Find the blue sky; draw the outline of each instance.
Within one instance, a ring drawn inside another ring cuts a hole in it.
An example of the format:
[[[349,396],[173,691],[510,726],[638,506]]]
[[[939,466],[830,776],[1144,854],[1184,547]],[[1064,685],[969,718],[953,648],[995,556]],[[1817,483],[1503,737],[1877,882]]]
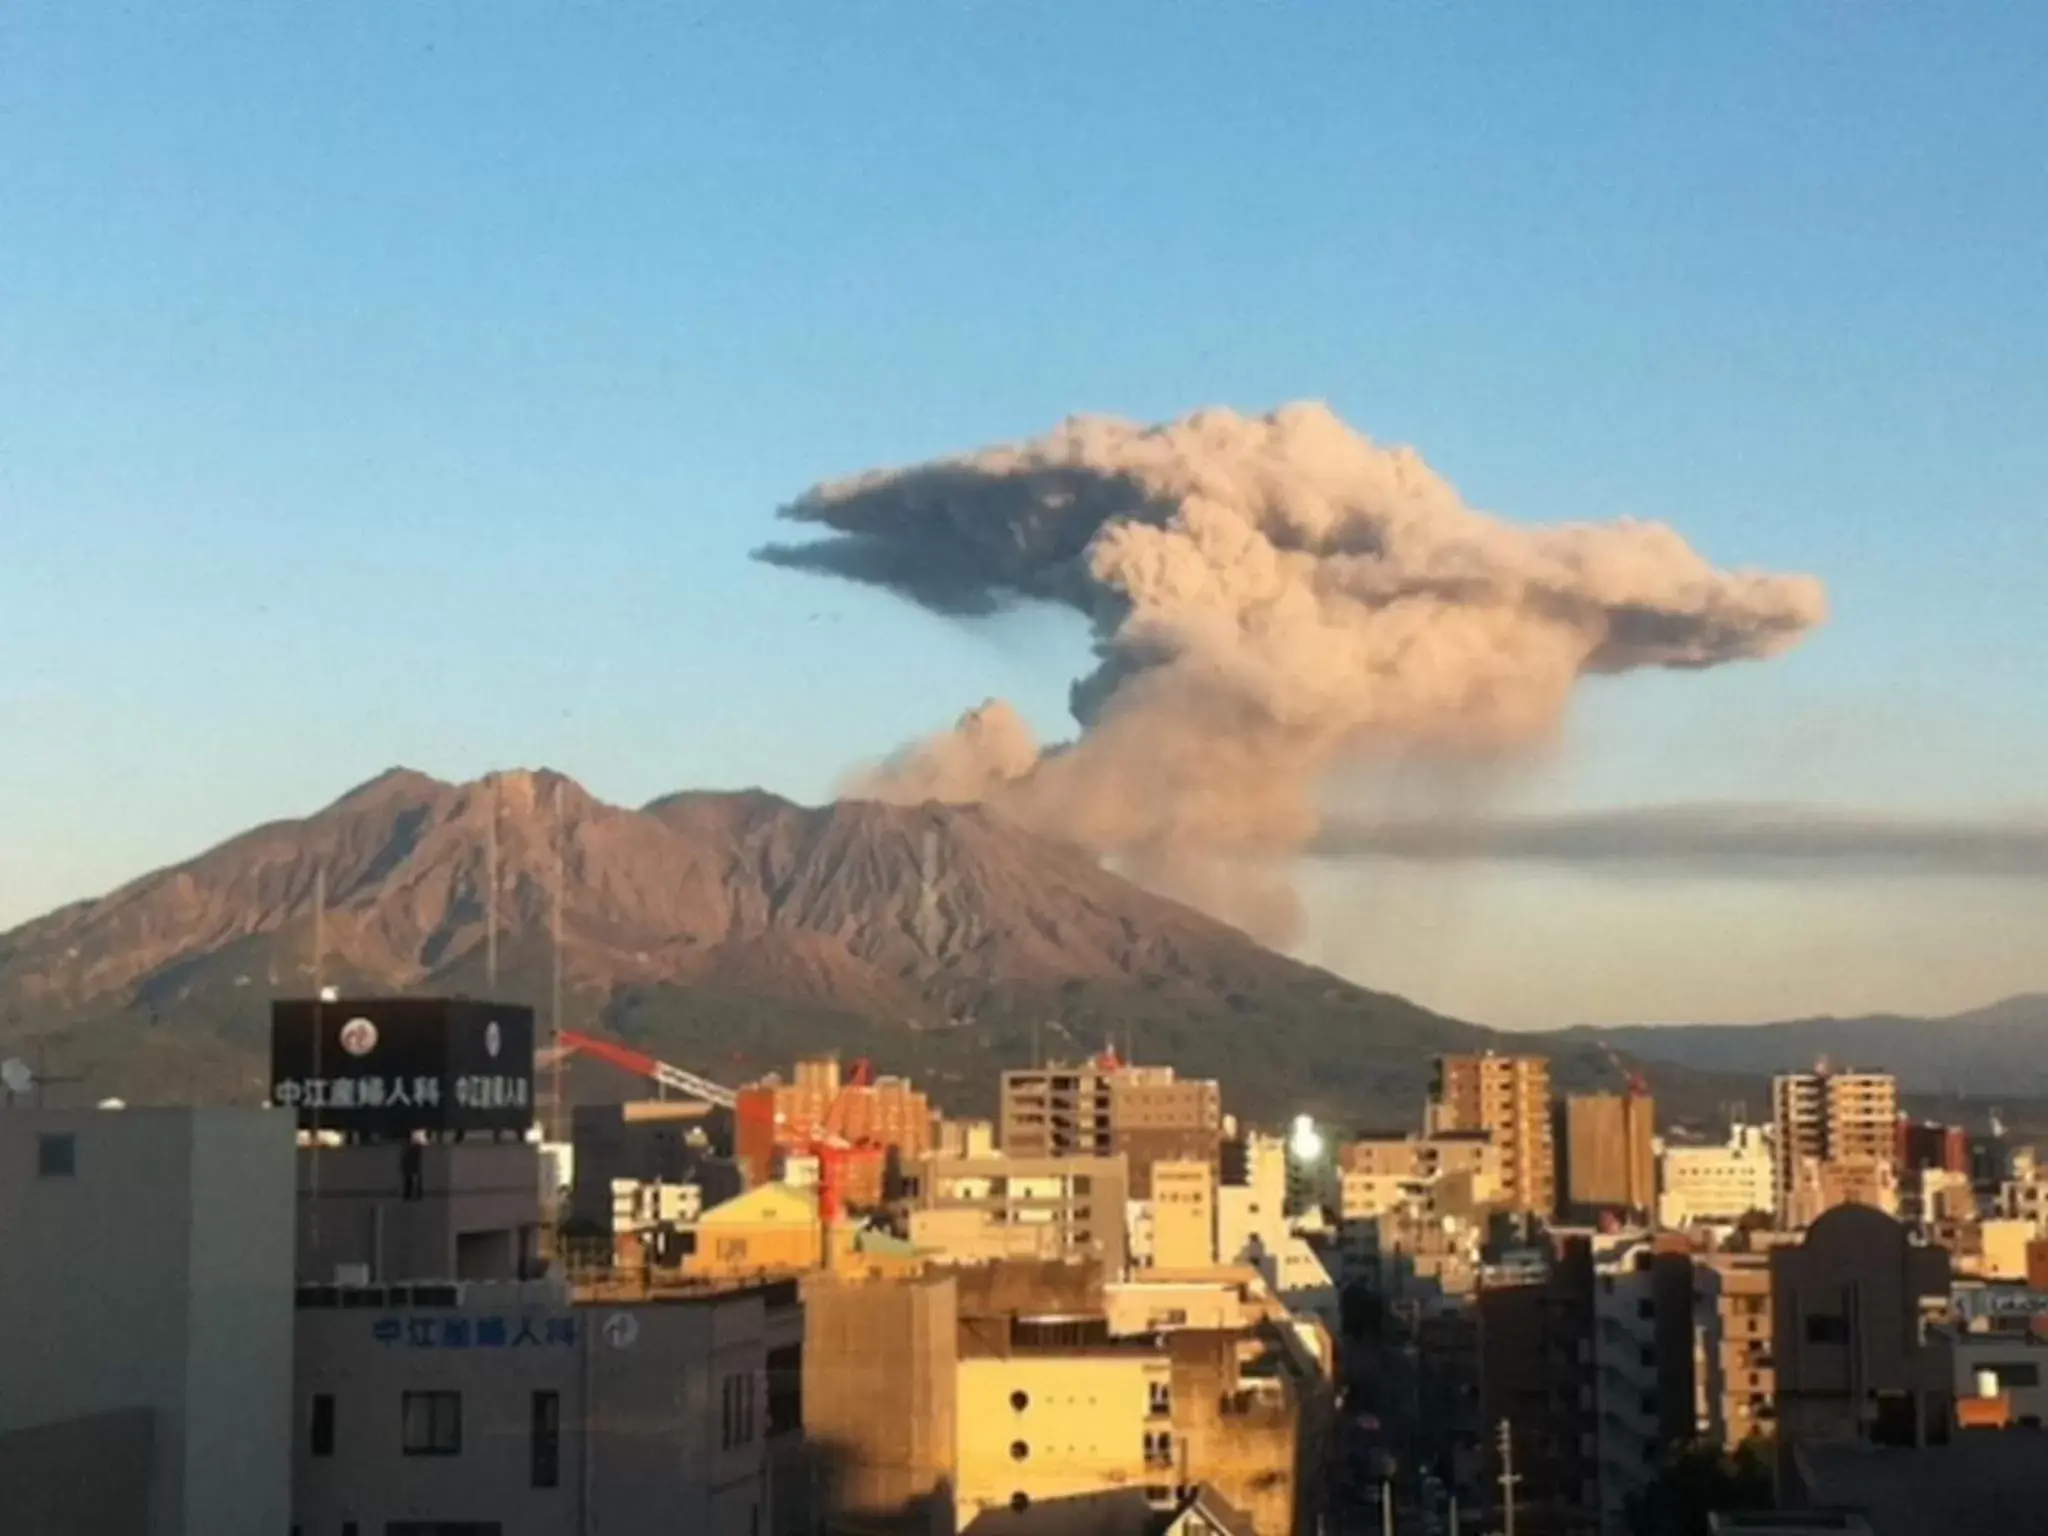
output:
[[[1755,7],[835,3],[716,7],[490,3],[115,6],[19,0],[0,14],[0,925],[105,888],[264,818],[308,811],[393,762],[451,777],[543,762],[627,803],[682,785],[757,783],[817,799],[844,769],[999,693],[1058,735],[1086,636],[1060,616],[1028,613],[976,631],[748,562],[779,505],[818,478],[1040,431],[1074,410],[1145,417],[1320,397],[1374,438],[1413,443],[1476,504],[1522,520],[1657,516],[1723,563],[1812,571],[1829,583],[1836,619],[1791,658],[1707,675],[1595,684],[1532,797],[1576,804],[1770,798],[1978,817],[2037,807],[2048,754],[2048,110],[2038,83],[2048,12],[2021,3],[1926,11],[1836,3]],[[2031,942],[2048,905],[2035,885],[1625,882],[1572,873],[1319,871],[1316,957],[1442,1006],[1513,1023],[1963,1004],[2048,979]]]

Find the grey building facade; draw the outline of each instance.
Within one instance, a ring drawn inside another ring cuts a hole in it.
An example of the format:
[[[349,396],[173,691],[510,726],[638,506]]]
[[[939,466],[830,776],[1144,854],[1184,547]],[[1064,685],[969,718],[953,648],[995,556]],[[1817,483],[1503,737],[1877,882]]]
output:
[[[799,1464],[777,1450],[801,1433],[802,1314],[794,1282],[667,1293],[618,1302],[573,1300],[565,1286],[551,1282],[301,1288],[296,1330],[292,1526],[302,1536],[624,1536],[660,1529],[717,1536],[768,1536],[775,1526],[774,1466]]]
[[[294,1126],[289,1116],[260,1108],[0,1111],[0,1478],[0,1525],[15,1536],[208,1536],[228,1532],[282,1532],[288,1529],[291,1403]]]

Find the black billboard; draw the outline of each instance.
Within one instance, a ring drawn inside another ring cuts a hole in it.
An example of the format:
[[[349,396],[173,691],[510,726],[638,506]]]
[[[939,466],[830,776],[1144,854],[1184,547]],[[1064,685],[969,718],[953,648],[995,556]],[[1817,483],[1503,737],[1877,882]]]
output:
[[[300,1127],[379,1137],[405,1135],[415,1131],[525,1131],[533,1122],[534,1015],[530,1007],[457,999],[404,997],[273,1001],[270,1102],[295,1110]]]

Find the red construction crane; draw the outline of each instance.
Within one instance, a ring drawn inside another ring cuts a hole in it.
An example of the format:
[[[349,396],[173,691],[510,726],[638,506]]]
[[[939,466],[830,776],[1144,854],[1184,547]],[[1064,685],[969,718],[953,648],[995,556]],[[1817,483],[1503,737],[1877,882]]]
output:
[[[569,1030],[561,1030],[558,1037],[565,1056],[580,1054],[591,1056],[653,1081],[666,1088],[720,1107],[732,1109],[737,1101],[734,1090],[619,1043]]]

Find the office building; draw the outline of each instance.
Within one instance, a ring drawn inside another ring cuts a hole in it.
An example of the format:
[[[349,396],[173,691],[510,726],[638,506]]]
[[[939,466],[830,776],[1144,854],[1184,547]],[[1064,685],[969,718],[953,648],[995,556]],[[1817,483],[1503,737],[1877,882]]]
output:
[[[1628,1093],[1568,1095],[1561,1109],[1562,1132],[1558,1142],[1560,1210],[1581,1221],[1610,1211],[1647,1220],[1656,1207],[1654,1100],[1634,1087]]]
[[[1110,1275],[1122,1277],[1128,1266],[1126,1170],[1122,1157],[1087,1156],[958,1158],[930,1154],[905,1173],[903,1193],[910,1239],[917,1248],[964,1261],[1014,1257],[1074,1258],[1097,1261]]]
[[[1489,1053],[1439,1057],[1425,1129],[1431,1136],[1460,1131],[1488,1131],[1501,1153],[1503,1202],[1507,1209],[1548,1217],[1555,1208],[1555,1160],[1548,1060],[1538,1057],[1511,1057]]]
[[[1780,1075],[1773,1082],[1773,1112],[1777,1166],[1775,1212],[1779,1225],[1791,1228],[1808,1226],[1824,1211],[1842,1203],[1866,1204],[1891,1213],[1897,1212],[1897,1081],[1888,1074],[1836,1071],[1824,1066],[1811,1073]]]
[[[0,1530],[191,1536],[240,1531],[282,1532],[290,1523],[293,1200],[293,1118],[260,1108],[97,1110],[0,1109]]]
[[[1769,1217],[1777,1207],[1776,1165],[1769,1132],[1762,1126],[1732,1125],[1727,1142],[1709,1146],[1665,1145],[1659,1155],[1658,1225],[1670,1230],[1696,1225],[1732,1225],[1753,1214]]]
[[[1217,1161],[1222,1133],[1221,1092],[1214,1080],[1180,1079],[1171,1068],[1126,1065],[1110,1051],[1083,1063],[1004,1072],[998,1133],[1003,1152],[1013,1157],[1124,1156],[1133,1198],[1150,1198],[1152,1166],[1161,1161]]]
[[[663,1526],[718,1536],[761,1536],[775,1528],[774,1444],[800,1434],[802,1319],[795,1282],[621,1295],[579,1302],[560,1281],[302,1287],[296,1330],[291,1523],[304,1533],[489,1531],[496,1536],[586,1536]]]

